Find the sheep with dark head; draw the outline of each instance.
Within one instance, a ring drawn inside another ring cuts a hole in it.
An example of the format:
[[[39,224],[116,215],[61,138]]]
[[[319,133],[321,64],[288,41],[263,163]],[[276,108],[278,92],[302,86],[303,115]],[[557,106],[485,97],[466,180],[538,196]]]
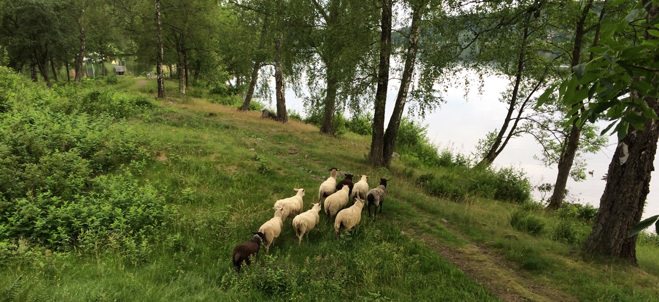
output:
[[[250,266],[250,258],[252,255],[256,255],[259,251],[261,243],[265,238],[265,234],[258,232],[253,232],[254,236],[248,241],[235,246],[232,253],[232,257],[233,265],[237,273],[240,272],[240,268],[243,262]]]
[[[378,187],[372,189],[368,192],[367,196],[368,212],[370,217],[371,213],[371,206],[373,205],[375,206],[374,217],[375,222],[377,214],[379,208],[381,214],[382,204],[386,196],[386,188],[388,179],[382,178]]]
[[[336,184],[336,191],[337,191],[341,190],[343,186],[347,185],[349,188],[349,195],[353,194],[352,193],[353,187],[353,174],[347,173],[345,173],[345,178]]]

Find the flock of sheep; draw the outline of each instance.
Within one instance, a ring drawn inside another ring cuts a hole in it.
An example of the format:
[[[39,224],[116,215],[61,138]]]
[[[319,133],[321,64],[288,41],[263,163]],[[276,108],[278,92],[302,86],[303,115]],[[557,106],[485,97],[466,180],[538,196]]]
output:
[[[263,224],[250,240],[234,247],[232,258],[235,269],[238,273],[243,262],[249,265],[251,256],[257,254],[262,241],[268,253],[269,247],[280,234],[285,220],[292,214],[298,214],[292,219],[292,224],[298,238],[298,242],[300,246],[303,236],[318,224],[322,201],[325,197],[324,210],[329,222],[331,218],[335,216],[334,229],[337,237],[342,226],[348,232],[361,221],[361,213],[365,202],[367,202],[369,217],[371,213],[371,207],[375,206],[373,217],[375,221],[378,210],[382,211],[382,204],[386,194],[387,179],[381,178],[380,185],[370,190],[367,180],[367,175],[362,175],[360,181],[353,184],[352,179],[353,175],[346,173],[344,179],[337,183],[336,179],[338,170],[332,167],[329,177],[319,186],[318,203],[313,203],[308,211],[301,213],[303,206],[304,189],[293,189],[298,193],[294,196],[276,201],[274,205],[274,217]],[[347,208],[350,197],[353,197],[354,204]]]

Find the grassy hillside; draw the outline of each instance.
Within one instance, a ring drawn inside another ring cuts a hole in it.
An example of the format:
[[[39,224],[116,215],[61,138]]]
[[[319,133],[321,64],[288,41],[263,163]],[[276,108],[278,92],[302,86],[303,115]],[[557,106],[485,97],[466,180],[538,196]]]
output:
[[[512,172],[478,172],[459,165],[448,167],[426,167],[417,158],[404,156],[388,169],[373,170],[366,162],[371,137],[348,133],[337,139],[321,135],[317,127],[296,121],[284,124],[260,118],[260,112],[238,112],[234,107],[208,102],[205,98],[179,97],[171,90],[167,99],[146,105],[138,95],[151,89],[155,82],[125,78],[113,87],[99,81],[76,91],[37,92],[33,98],[47,99],[48,109],[82,119],[113,111],[116,116],[108,121],[106,129],[88,130],[69,126],[80,133],[65,152],[79,154],[89,171],[81,168],[65,175],[81,175],[80,185],[62,191],[58,198],[48,197],[56,193],[32,194],[13,205],[3,201],[7,227],[0,229],[0,296],[7,300],[100,300],[164,300],[259,301],[263,300],[452,301],[531,300],[547,301],[592,300],[646,301],[659,299],[659,239],[645,236],[639,247],[639,268],[597,259],[583,260],[578,249],[590,227],[573,212],[546,213],[536,204],[528,202],[507,202],[493,199],[502,189],[500,179],[522,177]],[[381,177],[391,178],[381,217],[375,222],[365,217],[355,230],[335,239],[333,228],[322,215],[320,223],[299,246],[289,219],[267,255],[263,249],[252,265],[237,275],[231,265],[231,248],[251,238],[251,233],[272,216],[275,200],[295,195],[293,188],[305,188],[304,209],[317,199],[318,186],[327,177],[330,166],[353,174],[367,174],[372,188]],[[57,221],[85,227],[87,231],[57,229]],[[36,226],[25,222],[13,228],[13,223],[31,218],[44,222]],[[85,152],[93,137],[99,141],[94,152]],[[88,224],[72,219],[90,211]],[[117,87],[127,92],[126,96],[109,93]],[[68,210],[48,211],[48,205]],[[46,154],[55,158],[60,151]],[[8,104],[30,102],[23,99]],[[38,161],[36,167],[49,167]]]

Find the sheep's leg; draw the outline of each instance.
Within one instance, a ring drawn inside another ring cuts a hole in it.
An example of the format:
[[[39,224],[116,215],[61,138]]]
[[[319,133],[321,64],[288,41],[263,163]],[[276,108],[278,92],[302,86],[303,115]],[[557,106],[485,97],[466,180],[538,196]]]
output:
[[[373,221],[376,221],[378,209],[380,206],[376,205],[375,204],[375,208],[373,217],[374,217]]]
[[[381,201],[379,207],[379,211],[381,214],[382,211],[383,201]]]
[[[247,265],[251,265],[250,257],[248,257],[248,258],[244,260]]]
[[[369,202],[368,206],[367,206],[369,217],[371,216],[371,208],[372,204]]]

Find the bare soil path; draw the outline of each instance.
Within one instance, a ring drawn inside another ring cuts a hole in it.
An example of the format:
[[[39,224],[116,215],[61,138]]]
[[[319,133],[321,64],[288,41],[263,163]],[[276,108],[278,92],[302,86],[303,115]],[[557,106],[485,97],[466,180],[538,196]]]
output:
[[[530,277],[514,267],[512,263],[504,258],[491,248],[478,244],[468,243],[456,248],[444,244],[433,235],[426,233],[411,226],[406,226],[404,230],[424,242],[427,246],[461,270],[471,278],[488,289],[499,298],[505,301],[577,301],[577,299],[550,285],[546,282],[542,282],[541,277]],[[456,236],[468,242],[468,238],[462,234],[447,221],[443,221],[443,225]],[[437,218],[413,205],[414,209],[418,212],[420,216],[430,220],[436,220]]]

